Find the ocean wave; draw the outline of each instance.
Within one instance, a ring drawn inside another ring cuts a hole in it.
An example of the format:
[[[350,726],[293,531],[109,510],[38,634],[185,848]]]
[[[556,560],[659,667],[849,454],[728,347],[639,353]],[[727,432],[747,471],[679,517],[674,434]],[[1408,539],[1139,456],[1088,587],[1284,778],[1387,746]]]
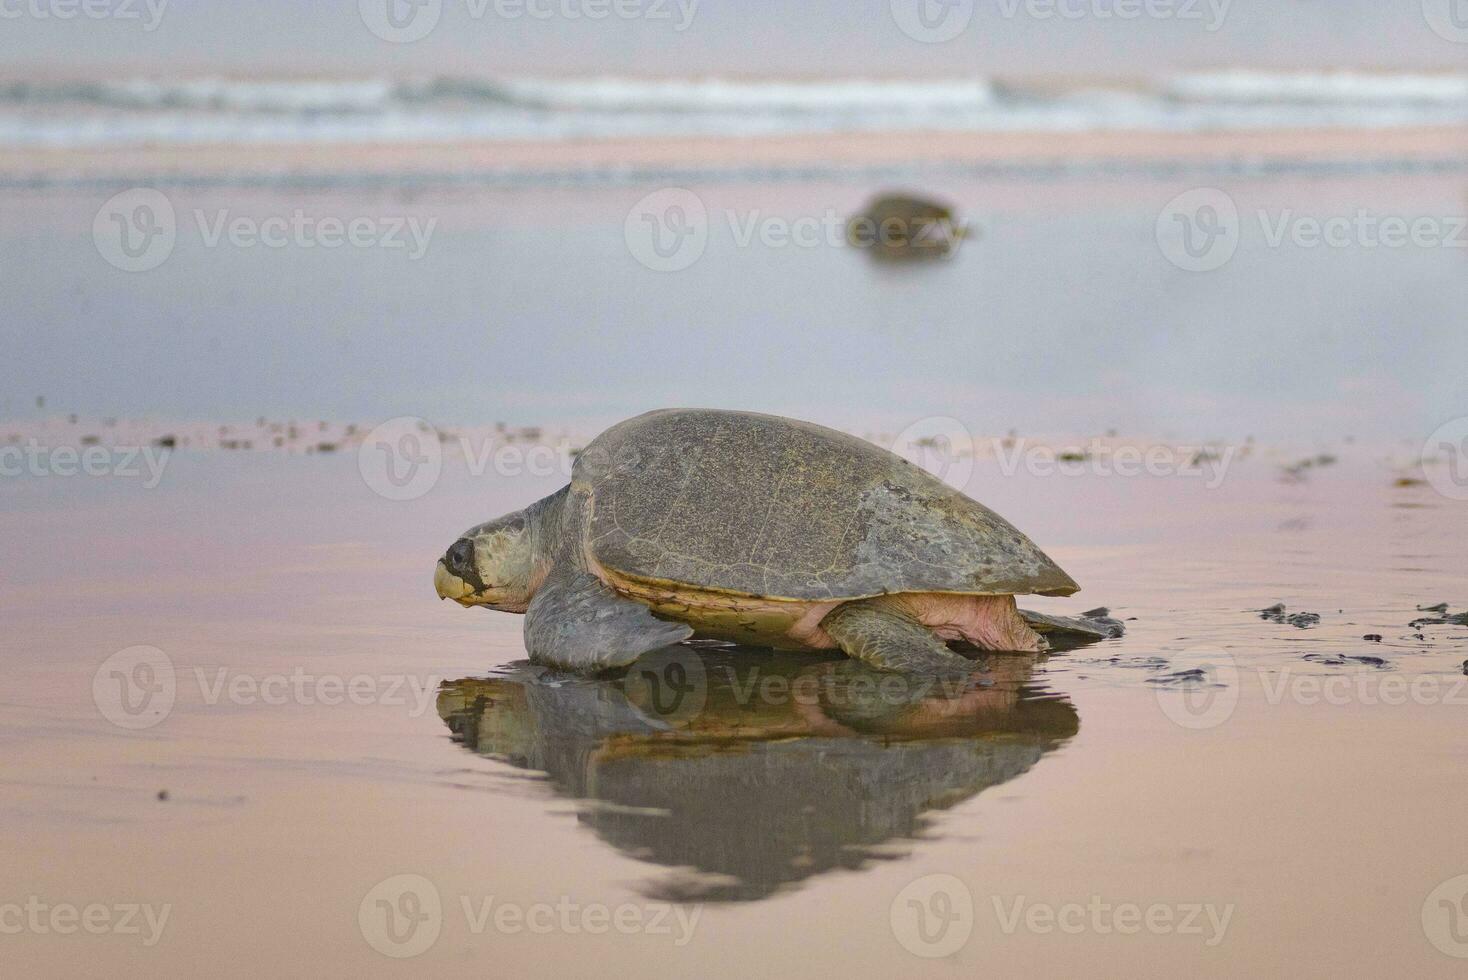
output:
[[[1064,132],[1129,131],[1187,132],[1355,127],[1367,129],[1468,124],[1468,75],[1280,74],[1236,71],[1176,76],[1138,87],[1028,90],[987,79],[790,81],[786,80],[461,78],[335,80],[127,79],[97,81],[0,83],[0,146],[98,148],[145,145],[371,143],[729,136],[746,137],[887,132]]]
[[[784,112],[823,112],[835,110],[912,110],[973,107],[993,101],[996,91],[990,82],[974,79],[936,82],[853,80],[826,82],[736,81],[717,79],[646,80],[610,77],[583,79],[485,79],[437,77],[414,80],[367,79],[346,81],[193,79],[181,80],[137,79],[48,83],[21,81],[0,83],[0,105],[54,105],[68,103],[130,109],[197,109],[263,113],[350,114],[382,112],[437,103],[488,103],[533,108],[616,111],[686,111],[754,110]]]
[[[1187,74],[1167,79],[1160,88],[1166,95],[1194,101],[1267,103],[1301,103],[1347,105],[1418,104],[1459,105],[1468,104],[1468,74],[1380,74],[1350,72],[1300,73],[1281,73],[1235,70],[1231,71]]]

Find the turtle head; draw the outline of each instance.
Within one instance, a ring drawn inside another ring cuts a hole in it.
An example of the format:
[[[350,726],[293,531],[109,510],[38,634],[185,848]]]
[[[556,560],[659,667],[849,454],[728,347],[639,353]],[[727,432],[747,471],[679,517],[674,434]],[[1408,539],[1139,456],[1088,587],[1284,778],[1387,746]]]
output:
[[[471,528],[451,545],[437,564],[434,576],[435,589],[441,598],[453,600],[464,606],[484,606],[503,611],[524,613],[534,592],[535,550],[530,526],[523,511]]]

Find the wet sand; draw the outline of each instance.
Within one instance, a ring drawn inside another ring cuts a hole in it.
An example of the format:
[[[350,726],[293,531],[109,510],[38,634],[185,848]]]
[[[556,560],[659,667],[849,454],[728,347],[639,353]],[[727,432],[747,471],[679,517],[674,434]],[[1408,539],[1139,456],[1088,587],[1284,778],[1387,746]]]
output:
[[[1468,146],[1468,133],[1460,128],[1365,130],[1323,128],[1295,131],[1163,133],[1148,132],[994,133],[923,132],[738,138],[586,139],[549,142],[504,140],[467,143],[400,145],[342,145],[145,147],[98,150],[28,148],[0,150],[0,178],[18,182],[166,180],[175,175],[193,181],[253,175],[291,181],[385,177],[404,179],[482,175],[553,174],[614,179],[649,170],[657,172],[714,168],[857,169],[897,166],[918,171],[979,164],[1050,165],[1064,169],[1133,163],[1144,169],[1161,163],[1216,168],[1221,161],[1233,161],[1257,168],[1284,163],[1321,162],[1387,168],[1409,162],[1459,168]]]
[[[592,714],[564,708],[583,695],[553,685],[540,692],[573,732],[497,721],[494,672],[523,658],[516,617],[465,611],[433,599],[429,576],[437,549],[465,526],[555,490],[557,478],[474,478],[452,460],[430,493],[402,504],[377,497],[359,475],[355,456],[180,451],[157,490],[123,479],[12,479],[1,483],[0,533],[13,549],[1,602],[10,672],[0,723],[8,763],[0,787],[0,901],[171,907],[160,935],[6,934],[5,961],[14,972],[82,976],[110,972],[391,976],[425,968],[444,976],[674,972],[733,977],[772,968],[789,975],[1127,974],[1457,975],[1461,968],[1425,935],[1421,910],[1438,885],[1468,871],[1460,845],[1467,741],[1461,722],[1468,627],[1408,625],[1426,604],[1468,605],[1464,506],[1423,485],[1397,487],[1376,450],[1363,447],[1292,479],[1262,453],[1234,465],[1217,490],[1180,478],[1006,476],[981,462],[968,489],[1040,542],[1086,589],[1074,599],[1036,602],[1053,613],[1106,605],[1130,622],[1126,638],[1056,656],[987,666],[987,686],[956,710],[980,728],[925,730],[930,714],[885,722],[838,706],[715,707],[669,719],[623,689],[592,690]],[[881,759],[916,748],[994,752],[984,777],[899,799],[869,758],[846,790],[872,802],[847,832],[823,819],[834,839],[803,857],[799,771],[836,774],[843,745]],[[636,909],[644,924],[698,865],[768,882],[770,862],[791,869],[776,887],[680,904],[664,932],[476,929],[460,901]],[[177,696],[157,724],[132,731],[108,721],[94,697],[94,675],[107,657],[141,643],[171,661]],[[358,913],[379,882],[403,874],[427,878],[443,903],[437,941],[414,957],[395,961],[374,949]],[[904,889],[934,873],[955,876],[974,903],[969,939],[937,960],[915,956],[899,920]],[[767,771],[769,851],[750,834],[717,841],[659,839],[659,819],[687,835],[699,827],[659,808],[715,804],[731,782]],[[1122,934],[1086,912],[1074,932],[1023,917],[1031,907],[1086,906],[1211,907],[1227,925]],[[282,699],[272,677],[357,679],[359,699],[314,684]],[[1018,713],[1049,703],[1045,744],[1028,755]],[[1323,617],[1309,630],[1264,620],[1256,610],[1276,602]],[[1156,683],[1204,663],[1222,688]],[[1386,678],[1420,686],[1403,704],[1380,703]],[[1381,667],[1305,656],[1378,656]],[[1317,683],[1346,693],[1311,701]]]

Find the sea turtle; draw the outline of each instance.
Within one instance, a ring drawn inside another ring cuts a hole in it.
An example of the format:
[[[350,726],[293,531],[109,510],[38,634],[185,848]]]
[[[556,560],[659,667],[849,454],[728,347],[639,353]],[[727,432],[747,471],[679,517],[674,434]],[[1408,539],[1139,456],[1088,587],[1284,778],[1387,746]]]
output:
[[[876,197],[863,211],[849,219],[847,226],[848,245],[869,250],[874,257],[889,260],[902,260],[946,257],[956,250],[960,242],[970,235],[970,229],[958,220],[949,206],[924,198],[899,194],[889,194]]]
[[[857,437],[802,421],[744,412],[677,409],[651,412],[611,427],[577,456],[570,485],[524,509],[470,529],[449,548],[434,570],[437,593],[460,604],[525,614],[524,637],[532,661],[588,674],[628,665],[646,652],[696,637],[785,649],[837,649],[882,671],[948,672],[972,667],[945,642],[965,642],[989,650],[1032,652],[1046,649],[1039,632],[1066,631],[1090,640],[1115,635],[1120,625],[1111,620],[1069,620],[1016,610],[1015,594],[1070,595],[1080,587],[1006,520],[906,460]]]

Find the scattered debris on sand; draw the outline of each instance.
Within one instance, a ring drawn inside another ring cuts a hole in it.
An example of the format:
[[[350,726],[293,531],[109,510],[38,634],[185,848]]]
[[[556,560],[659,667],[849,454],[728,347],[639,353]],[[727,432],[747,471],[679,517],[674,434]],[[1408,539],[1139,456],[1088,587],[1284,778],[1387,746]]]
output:
[[[1408,625],[1410,628],[1417,629],[1423,626],[1434,625],[1449,625],[1468,626],[1468,612],[1435,617],[1424,617],[1412,620]]]
[[[1338,456],[1326,453],[1321,454],[1301,460],[1283,467],[1282,478],[1287,482],[1298,482],[1304,480],[1310,470],[1331,466],[1338,462]]]
[[[1351,664],[1365,665],[1379,669],[1389,669],[1389,663],[1383,658],[1365,655],[1331,654],[1306,654],[1301,659],[1314,663],[1333,666],[1343,666]]]
[[[1285,604],[1277,603],[1272,606],[1259,610],[1261,619],[1284,625],[1290,625],[1300,629],[1307,629],[1318,625],[1322,619],[1319,614],[1308,612],[1287,614]]]

